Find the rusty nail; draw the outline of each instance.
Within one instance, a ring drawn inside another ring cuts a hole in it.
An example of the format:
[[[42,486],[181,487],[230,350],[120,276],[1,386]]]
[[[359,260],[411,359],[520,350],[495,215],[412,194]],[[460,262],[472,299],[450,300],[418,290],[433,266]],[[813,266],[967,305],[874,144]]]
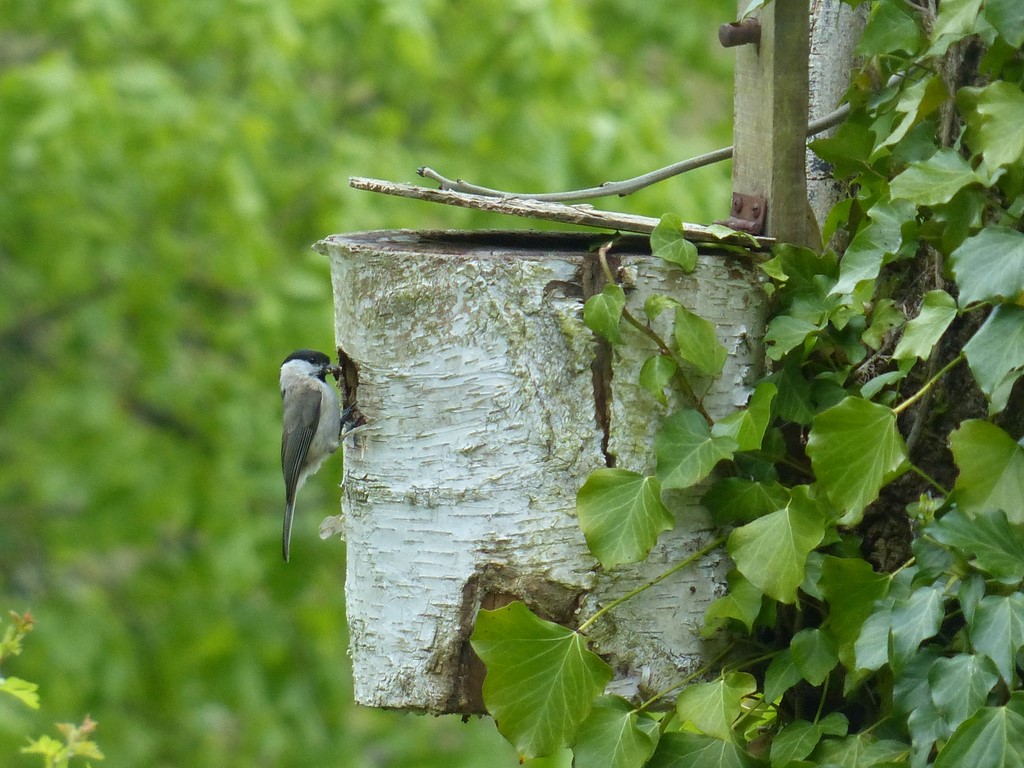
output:
[[[721,25],[718,34],[721,45],[726,48],[749,44],[759,45],[761,32],[760,24],[757,18],[748,18],[743,20]]]

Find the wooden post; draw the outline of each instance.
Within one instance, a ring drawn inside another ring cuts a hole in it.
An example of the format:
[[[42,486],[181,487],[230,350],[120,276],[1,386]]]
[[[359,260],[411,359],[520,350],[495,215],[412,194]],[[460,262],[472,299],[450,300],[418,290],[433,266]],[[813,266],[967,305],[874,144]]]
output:
[[[762,196],[768,202],[764,234],[784,241],[820,249],[820,235],[808,204],[805,168],[806,127],[808,123],[808,89],[809,13],[808,0],[776,0],[757,12],[761,27],[759,44],[738,45],[735,77],[733,194]],[[740,0],[740,10],[749,5],[749,0]]]

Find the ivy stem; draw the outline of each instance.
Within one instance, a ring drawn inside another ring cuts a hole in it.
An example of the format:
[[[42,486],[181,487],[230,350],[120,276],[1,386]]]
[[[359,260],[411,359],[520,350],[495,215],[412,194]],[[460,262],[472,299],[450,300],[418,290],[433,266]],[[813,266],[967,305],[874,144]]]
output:
[[[950,496],[950,490],[945,488],[923,470],[919,467],[912,463],[909,465],[910,469],[918,475],[938,491],[944,496]]]
[[[778,650],[774,650],[754,657],[745,659],[741,662],[737,662],[729,667],[723,669],[739,670],[743,670],[767,660],[772,659],[782,652]]]
[[[909,559],[889,574],[890,578],[894,577],[902,571],[916,563],[916,557],[912,557]]]
[[[821,696],[816,714],[813,722],[817,724],[820,720],[826,702],[826,698],[828,691],[831,673],[827,673],[823,682]]]
[[[898,405],[893,409],[894,413],[898,415],[925,396],[938,381],[943,376],[966,358],[962,352],[944,366],[931,378],[920,387],[917,392],[906,400]]]
[[[675,378],[684,397],[692,403],[694,408],[705,420],[709,426],[713,426],[713,420],[705,409],[701,401],[696,395],[690,383],[686,378],[684,372],[684,362],[671,349],[665,340],[646,323],[642,322],[631,313],[627,308],[623,306],[622,313],[622,319],[635,329],[654,343],[660,354],[672,359],[676,365],[676,371]],[[599,247],[597,252],[602,272],[606,281],[613,284],[618,284],[608,262],[607,255],[616,241],[610,241]]]
[[[710,670],[725,656],[734,648],[736,642],[730,642],[728,646],[711,660],[690,674],[666,688],[654,694],[633,711],[637,713],[644,711],[651,705],[676,690],[685,686],[693,680],[703,675]]]
[[[724,544],[726,540],[726,536],[721,536],[693,553],[653,579],[633,589],[601,608],[579,626],[577,630],[581,635],[602,616],[630,599],[663,581],[678,571]]]

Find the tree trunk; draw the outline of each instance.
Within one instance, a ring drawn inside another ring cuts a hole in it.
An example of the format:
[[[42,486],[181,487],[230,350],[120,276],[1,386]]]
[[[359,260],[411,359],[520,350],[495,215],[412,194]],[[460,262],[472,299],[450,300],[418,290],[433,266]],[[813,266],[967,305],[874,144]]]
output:
[[[713,538],[699,487],[675,496],[676,529],[663,535],[647,562],[603,572],[590,555],[575,517],[575,495],[590,472],[613,461],[620,467],[649,472],[649,444],[666,409],[637,385],[642,340],[634,338],[609,353],[582,322],[582,306],[599,273],[589,248],[608,236],[571,234],[378,232],[332,236],[316,246],[331,258],[336,311],[336,336],[349,390],[369,423],[345,445],[343,514],[325,527],[340,530],[348,543],[346,593],[356,700],[366,705],[441,713],[481,711],[481,670],[467,643],[478,609],[521,599],[539,615],[572,627],[615,598],[645,582]],[[743,403],[760,370],[765,304],[753,265],[741,257],[704,254],[691,276],[651,258],[646,238],[631,238],[615,249],[630,308],[640,317],[645,296],[663,290],[715,324],[730,356],[723,374],[710,384],[703,405],[717,418]],[[623,605],[591,629],[594,646],[616,669],[615,689],[626,694],[669,685],[706,662],[699,630],[705,605],[724,590],[725,556],[717,552]]]
[[[830,113],[839,105],[850,84],[850,75],[856,60],[856,48],[867,19],[868,3],[854,9],[839,0],[812,0],[811,13],[809,66],[809,119],[813,121]],[[808,199],[819,229],[823,229],[827,217],[833,206],[848,195],[847,185],[834,179],[831,167],[808,149],[806,153],[806,168]],[[831,130],[819,136],[830,136]]]

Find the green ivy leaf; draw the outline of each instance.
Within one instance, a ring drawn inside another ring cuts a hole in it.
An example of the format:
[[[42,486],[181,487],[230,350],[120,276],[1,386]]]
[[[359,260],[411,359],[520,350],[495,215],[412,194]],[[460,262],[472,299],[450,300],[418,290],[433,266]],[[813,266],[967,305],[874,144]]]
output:
[[[710,603],[704,613],[704,625],[706,629],[713,630],[723,625],[728,619],[734,619],[744,624],[749,632],[761,611],[762,601],[762,592],[748,581],[736,570],[732,568],[727,575],[728,590],[725,594]]]
[[[605,662],[587,649],[586,638],[562,626],[539,619],[521,603],[514,602],[496,611],[480,610],[471,640],[472,647],[488,668],[483,687],[484,700],[500,731],[515,747],[522,758],[530,758],[550,754],[560,747],[574,743],[580,726],[589,715],[593,702],[612,678],[612,670]]]
[[[785,283],[788,278],[781,255],[777,253],[767,261],[760,264],[759,267],[766,276],[772,280],[781,283]]]
[[[908,322],[903,335],[893,354],[896,359],[907,359],[912,358],[927,359],[931,354],[934,347],[958,313],[955,300],[944,290],[934,290],[926,293],[923,299],[921,308],[917,316]]]
[[[661,486],[656,478],[617,468],[602,468],[593,471],[577,494],[577,515],[589,548],[593,555],[608,569],[620,564],[638,562],[646,558],[661,532],[671,529],[676,521],[661,500]]]
[[[986,704],[988,695],[999,681],[999,673],[988,657],[968,654],[958,654],[951,657],[941,657],[935,660],[927,676],[931,698],[950,731],[954,730],[965,720]]]
[[[986,592],[986,581],[980,574],[974,573],[962,578],[957,590],[957,598],[964,616],[965,621],[972,624],[975,610]]]
[[[969,518],[959,509],[954,509],[927,528],[928,535],[942,544],[955,550],[961,555],[970,559],[971,565],[996,580],[1009,585],[1017,584],[1024,580],[1024,530],[1019,526],[1010,526],[1003,510],[988,509]]]
[[[800,360],[794,356],[788,360],[782,369],[772,374],[770,380],[777,384],[779,392],[775,402],[775,407],[780,418],[805,426],[810,425],[814,417],[815,409],[811,396],[811,384],[803,375]]]
[[[773,768],[784,768],[794,761],[802,760],[808,756],[820,742],[823,735],[817,724],[804,720],[797,720],[787,724],[772,738],[770,753],[771,764]]]
[[[774,480],[761,482],[737,477],[727,477],[716,481],[701,500],[701,504],[710,511],[715,525],[721,526],[733,524],[737,522],[747,522],[785,507],[790,500],[789,490]]]
[[[870,325],[861,335],[861,340],[869,347],[874,350],[879,350],[887,334],[904,323],[905,317],[892,299],[884,298],[875,302],[871,315]]]
[[[787,691],[804,678],[793,660],[793,654],[788,647],[775,654],[765,674],[764,695],[766,701],[775,702]]]
[[[929,54],[937,56],[944,54],[952,43],[960,40],[974,32],[983,0],[944,0],[932,28],[932,46],[928,49]]]
[[[653,753],[656,745],[656,726],[652,732],[639,727],[641,717],[630,703],[619,697],[600,697],[595,703],[590,715],[581,727],[578,740],[573,747],[575,765],[608,768],[641,768]],[[644,721],[655,724],[648,715],[642,715]]]
[[[957,194],[950,203],[934,208],[931,220],[924,223],[924,227],[930,233],[937,231],[940,233],[936,246],[942,253],[949,254],[956,250],[966,238],[986,225],[984,220],[988,213],[987,205],[988,187],[968,187]]]
[[[904,361],[897,370],[886,372],[872,378],[866,382],[860,387],[859,394],[863,399],[874,400],[876,395],[887,387],[895,384],[905,379],[912,365]],[[883,404],[890,404],[889,398],[896,397],[894,392],[886,392],[882,400]]]
[[[731,672],[712,682],[691,684],[682,690],[676,701],[676,712],[683,722],[690,722],[703,733],[724,740],[731,739],[732,725],[743,713],[740,704],[743,698],[757,691],[757,683],[751,674],[736,672]]]
[[[917,210],[911,201],[892,200],[879,202],[868,211],[869,223],[857,232],[843,256],[838,280],[831,290],[831,295],[849,295],[865,283],[876,279],[882,266],[893,260],[903,244],[903,226],[909,222],[913,222]]]
[[[6,693],[18,699],[24,704],[32,709],[39,709],[39,704],[38,685],[20,678],[12,676],[4,677],[0,676],[0,692]]]
[[[937,75],[917,81],[905,88],[894,109],[903,116],[889,134],[881,136],[878,145],[878,149],[898,145],[907,135],[911,128],[918,124],[920,120],[941,106],[948,98],[946,86],[941,77]]]
[[[731,740],[721,740],[701,734],[685,732],[671,732],[663,736],[654,755],[645,768],[698,768],[704,766],[712,766],[716,768],[759,768],[765,764],[753,758],[743,749]]]
[[[949,202],[959,190],[972,184],[984,184],[985,180],[954,149],[940,149],[929,159],[911,164],[909,168],[895,177],[890,184],[890,193],[893,200],[906,200],[918,206],[933,206]]]
[[[834,166],[834,175],[838,178],[844,178],[866,170],[870,167],[868,161],[874,147],[876,136],[874,132],[866,126],[844,121],[839,125],[831,136],[814,140],[808,146],[821,158]]]
[[[825,322],[815,323],[783,313],[773,318],[769,323],[763,340],[768,345],[767,352],[768,357],[773,360],[779,360],[789,352],[804,343],[809,335],[819,332],[824,326]]]
[[[828,632],[819,628],[806,628],[794,635],[790,642],[794,662],[804,679],[814,686],[820,686],[828,675],[838,664],[837,646],[835,638]]]
[[[835,278],[838,274],[838,265],[836,253],[829,251],[819,254],[808,248],[804,248],[782,242],[772,249],[773,259],[761,265],[761,269],[772,278],[785,284],[785,292],[789,297],[806,294],[818,294],[820,290],[819,282],[823,279],[827,280]]]
[[[934,540],[916,536],[911,544],[911,550],[914,554],[915,562],[920,571],[922,581],[934,581],[948,576],[949,572],[955,570],[960,573],[964,568],[960,567],[961,553],[952,551],[937,544]]]
[[[858,637],[854,645],[856,663],[855,670],[878,670],[890,661],[890,636],[892,625],[892,608],[895,602],[894,598],[888,597],[876,602],[872,612],[863,623]]]
[[[1024,159],[1024,94],[1018,86],[1006,81],[997,81],[980,89],[973,88],[965,89],[958,96],[958,103],[965,114],[970,132],[971,146],[981,147],[985,164],[989,169],[1017,165]]]
[[[804,578],[807,556],[824,538],[826,522],[825,516],[818,504],[808,498],[806,486],[794,488],[791,500],[786,507],[734,529],[728,540],[728,550],[739,571],[753,584],[766,594],[781,602],[792,603],[796,600],[796,591]]]
[[[928,681],[928,677],[934,663],[939,658],[938,651],[933,647],[925,647],[906,665],[894,679],[892,695],[894,710],[907,716],[914,711],[931,706],[937,716],[939,711],[934,708],[931,696],[931,687]]]
[[[750,451],[759,450],[766,430],[771,418],[771,404],[778,391],[777,387],[769,382],[763,382],[756,387],[745,407],[714,424],[711,431],[714,436],[734,438],[738,451]]]
[[[814,723],[803,720],[796,720],[786,725],[773,739],[770,754],[772,768],[784,768],[793,761],[802,760],[808,757],[825,735],[845,736],[848,730],[848,721],[842,713],[833,712]]]
[[[967,765],[973,768],[1007,768],[1024,764],[1024,692],[1015,692],[1005,706],[983,708],[957,728],[950,739],[939,752],[934,763],[934,768],[962,768]]]
[[[860,522],[864,508],[876,498],[881,487],[901,470],[907,459],[906,447],[896,428],[896,415],[890,408],[860,398],[848,397],[841,402],[816,416],[808,440],[807,450],[814,470],[826,494],[844,513],[840,523],[850,525]]]
[[[985,4],[985,18],[996,30],[999,35],[1006,41],[1011,48],[1018,48],[1024,45],[1024,6],[1017,0],[988,0]]]
[[[941,739],[945,741],[953,732],[938,709],[929,698],[920,706],[911,711],[907,716],[907,727],[912,739],[911,765],[916,764],[930,754],[935,743]]]
[[[873,766],[880,768],[893,768],[897,765],[904,765],[908,746],[904,742],[891,739],[880,739],[868,730],[845,738],[823,741],[811,756],[814,766],[842,766],[852,768],[869,768]]]
[[[993,310],[985,322],[963,348],[975,379],[990,401],[990,413],[999,413],[1006,407],[1011,389],[1024,370],[1024,308],[1016,305],[1000,305]]]
[[[857,52],[863,56],[890,55],[895,51],[915,52],[924,41],[924,36],[914,14],[906,6],[901,0],[880,0],[873,4],[869,21],[858,43]]]
[[[905,665],[913,656],[922,642],[938,634],[944,615],[944,590],[940,587],[922,587],[912,591],[909,597],[898,599],[894,602],[891,612],[892,661],[893,666]]]
[[[838,642],[838,655],[848,669],[856,669],[855,644],[865,621],[870,615],[877,600],[886,597],[891,578],[886,574],[875,573],[870,564],[860,558],[839,558],[828,555],[823,558],[819,587],[829,604],[828,627]]]
[[[1017,680],[1015,659],[1018,651],[1024,646],[1024,593],[1016,592],[1009,595],[988,595],[981,600],[975,612],[974,619],[970,628],[970,639],[975,650],[991,659],[1007,684],[1013,687]]]
[[[1024,234],[1012,229],[993,225],[985,228],[975,235],[966,239],[950,256],[952,270],[960,289],[959,302],[962,307],[977,301],[1015,300],[1024,290]]]
[[[685,239],[682,218],[675,214],[664,214],[651,233],[650,240],[653,255],[681,267],[683,271],[688,273],[693,271],[696,265],[698,252],[695,244]]]
[[[680,355],[683,360],[693,365],[697,370],[706,375],[713,376],[721,372],[727,357],[727,351],[717,339],[714,324],[681,306],[676,309],[674,328],[674,335]]]
[[[748,233],[733,229],[725,225],[717,223],[711,223],[713,224],[703,225],[703,234],[713,237],[716,241],[721,242],[728,246],[742,246],[754,248],[759,248],[758,238]]]
[[[950,435],[950,446],[959,471],[953,493],[959,508],[969,515],[976,515],[992,509],[1002,509],[1011,523],[1018,524],[1024,523],[1024,449],[997,426],[980,420],[967,420]]]
[[[664,311],[669,308],[674,309],[680,306],[679,301],[669,296],[659,293],[653,293],[645,300],[644,309],[645,313],[650,320],[654,320]]]
[[[584,304],[584,323],[592,330],[613,344],[621,343],[623,341],[619,324],[625,304],[625,295],[623,289],[617,284],[610,283],[605,285],[601,293],[590,297]]]
[[[737,444],[732,438],[713,436],[704,418],[695,410],[685,409],[673,414],[665,420],[655,439],[655,453],[657,461],[656,474],[664,489],[688,488],[708,476],[716,464],[721,460],[731,458]]]
[[[678,366],[674,359],[668,355],[656,354],[649,357],[642,365],[639,375],[639,384],[663,405],[668,404],[664,389],[678,370]]]

